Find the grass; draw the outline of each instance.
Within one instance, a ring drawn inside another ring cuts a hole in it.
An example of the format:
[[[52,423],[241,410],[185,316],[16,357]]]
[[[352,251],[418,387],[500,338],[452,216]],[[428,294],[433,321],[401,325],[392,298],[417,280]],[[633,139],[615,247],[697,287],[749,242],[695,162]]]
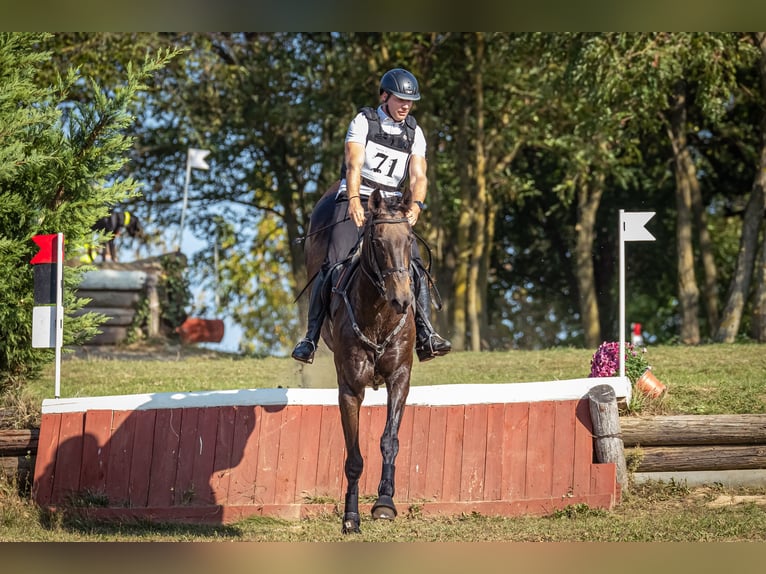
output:
[[[417,508],[403,509],[395,521],[374,521],[363,515],[361,535],[343,538],[340,533],[340,518],[334,514],[297,522],[257,517],[226,526],[151,524],[104,524],[42,513],[11,483],[0,480],[0,541],[251,541],[255,542],[414,541],[592,541],[670,542],[766,541],[766,488],[725,488],[719,485],[692,489],[673,483],[633,484],[623,495],[622,503],[610,512],[575,505],[547,517],[498,518],[472,514],[449,517],[422,517]],[[288,358],[251,359],[191,349],[121,348],[114,355],[69,356],[62,365],[62,397],[269,387],[335,387],[332,359],[326,352],[319,355],[314,365],[305,367]],[[729,414],[766,412],[766,356],[761,345],[738,344],[691,347],[662,346],[650,348],[648,357],[658,377],[668,386],[668,393],[661,400],[645,401],[641,412],[671,414]],[[593,350],[558,349],[542,351],[519,351],[491,353],[456,353],[413,367],[413,385],[545,381],[587,377]],[[53,367],[26,388],[20,401],[31,410],[53,394]],[[712,500],[742,495],[757,497],[737,504],[711,507]]]
[[[44,514],[14,493],[0,491],[0,541],[83,542],[123,541],[128,542],[163,541],[168,542],[242,541],[257,542],[415,542],[698,542],[765,541],[766,535],[766,489],[727,489],[716,487],[691,489],[672,483],[650,483],[633,486],[620,505],[611,511],[589,508],[583,505],[572,506],[546,517],[495,517],[471,514],[443,517],[422,517],[416,510],[404,512],[394,521],[374,521],[367,515],[362,516],[362,534],[346,537],[340,534],[340,517],[334,514],[297,521],[290,521],[267,517],[252,517],[234,524],[217,526],[156,524],[145,522],[110,524]],[[712,501],[736,495],[758,496],[758,502],[749,501],[721,506],[712,505]]]
[[[335,388],[335,374],[331,356],[325,351],[319,353],[314,365],[304,366],[289,358],[249,358],[192,349],[135,348],[120,349],[115,355],[71,356],[63,361],[61,377],[61,397],[73,397],[168,392],[285,387]],[[644,401],[644,410],[669,414],[737,414],[766,412],[766,386],[762,377],[766,369],[766,355],[762,346],[754,344],[704,345],[695,347],[667,346],[651,347],[647,354],[656,376],[668,387],[667,395],[658,401]],[[426,363],[415,362],[412,374],[412,385],[474,383],[504,383],[561,380],[588,377],[593,349],[553,349],[544,351],[474,352],[453,353]],[[52,397],[54,372],[51,365],[39,380],[33,382],[24,390],[25,403],[39,404],[43,399]]]

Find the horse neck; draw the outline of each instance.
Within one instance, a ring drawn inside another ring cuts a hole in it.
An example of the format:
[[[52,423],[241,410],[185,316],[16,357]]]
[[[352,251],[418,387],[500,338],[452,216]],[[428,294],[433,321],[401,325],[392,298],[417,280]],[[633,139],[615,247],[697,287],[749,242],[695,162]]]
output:
[[[374,276],[374,270],[369,268],[365,269],[366,264],[364,261],[360,261],[357,273],[357,280],[353,282],[349,287],[349,296],[357,315],[357,322],[361,324],[368,324],[372,323],[385,312],[387,304],[386,300],[380,293],[370,276]]]

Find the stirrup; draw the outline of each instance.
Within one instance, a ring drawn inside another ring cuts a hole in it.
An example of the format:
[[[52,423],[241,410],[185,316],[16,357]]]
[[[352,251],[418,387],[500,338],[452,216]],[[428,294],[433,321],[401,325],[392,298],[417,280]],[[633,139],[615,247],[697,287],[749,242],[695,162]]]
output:
[[[309,364],[313,364],[314,354],[317,348],[317,344],[309,338],[302,338],[296,346],[293,351],[291,355],[293,359]],[[299,349],[306,343],[311,344],[311,351],[307,354],[303,353],[303,354],[298,353]]]
[[[451,350],[451,343],[439,335],[435,332],[432,332],[428,337],[428,339],[421,345],[416,345],[416,352],[420,362],[426,362],[436,357],[448,354]],[[437,345],[433,345],[435,341]]]

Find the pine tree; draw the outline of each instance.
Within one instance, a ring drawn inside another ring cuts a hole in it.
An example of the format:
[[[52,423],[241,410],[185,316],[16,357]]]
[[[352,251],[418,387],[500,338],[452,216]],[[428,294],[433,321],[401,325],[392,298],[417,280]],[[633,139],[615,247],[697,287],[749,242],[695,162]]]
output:
[[[138,66],[127,66],[123,84],[108,91],[99,87],[95,81],[80,77],[75,69],[58,74],[54,85],[44,85],[41,78],[50,76],[50,54],[39,49],[47,35],[26,33],[0,33],[0,394],[20,387],[54,357],[52,350],[32,349],[33,270],[30,261],[38,249],[31,239],[35,235],[63,232],[65,239],[65,260],[77,259],[84,246],[91,241],[91,226],[113,206],[140,194],[139,184],[132,179],[120,177],[120,170],[128,160],[132,141],[125,133],[133,121],[129,107],[145,87],[142,82],[169,62],[178,52],[167,51],[148,57]],[[64,270],[64,345],[80,344],[94,335],[105,316],[92,313],[72,316],[89,301],[76,297],[75,290],[88,266],[66,266]],[[69,101],[68,96],[71,87],[88,85],[91,98],[86,101]]]

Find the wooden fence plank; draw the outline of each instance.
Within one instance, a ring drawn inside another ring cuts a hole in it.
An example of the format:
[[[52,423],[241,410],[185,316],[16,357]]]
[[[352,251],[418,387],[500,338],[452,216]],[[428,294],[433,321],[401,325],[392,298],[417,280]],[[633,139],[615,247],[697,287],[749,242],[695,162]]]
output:
[[[152,508],[173,506],[175,496],[174,489],[176,475],[181,428],[184,409],[158,409],[156,414],[155,425],[154,442],[152,455],[150,488],[147,499],[147,505]]]
[[[109,450],[106,469],[107,482],[105,492],[111,506],[124,506],[128,504],[135,429],[135,417],[133,411],[114,411],[112,415]]]
[[[193,500],[195,491],[193,477],[195,459],[198,455],[199,447],[199,416],[201,408],[189,408],[183,410],[178,452],[173,505],[178,506],[191,504]]]
[[[33,480],[33,497],[39,505],[44,506],[49,504],[51,500],[54,478],[54,471],[58,446],[62,415],[43,413],[41,417],[41,428],[38,443]]]
[[[578,401],[575,412],[576,413],[574,454],[573,477],[573,493],[577,495],[586,493],[590,491],[590,481],[591,469],[593,462],[593,451],[592,424],[590,420],[590,407],[588,398]]]
[[[461,406],[449,406],[448,410],[445,437],[445,453],[442,490],[442,499],[448,501],[457,501],[460,497],[460,487],[462,471],[462,448],[464,428],[465,408]]]
[[[320,435],[318,454],[318,461],[316,473],[316,496],[330,496],[330,451],[334,440],[338,430],[339,417],[338,412],[338,407],[328,405],[320,406],[321,412]]]
[[[306,498],[316,496],[317,473],[322,409],[315,406],[301,405],[300,448],[298,466],[296,472],[296,498],[298,502]]]
[[[256,482],[255,500],[259,504],[273,504],[275,499],[281,432],[285,419],[286,407],[263,407],[260,429],[260,443],[258,453],[258,463],[255,476]]]
[[[489,404],[487,411],[487,422],[486,445],[483,500],[500,500],[502,495],[503,439],[504,409],[504,404]]]
[[[400,448],[395,464],[396,471],[395,476],[395,500],[405,500],[410,497],[411,481],[411,469],[413,461],[412,456],[413,437],[416,430],[416,407],[409,406],[405,406],[398,436]],[[380,477],[382,466],[379,466],[373,474],[378,476],[374,476],[375,482],[373,492],[377,496],[377,487]]]
[[[432,407],[429,420],[428,445],[426,464],[427,471],[424,498],[429,499],[440,499],[442,494],[446,439],[446,429],[448,409],[445,407]]]
[[[365,492],[370,495],[377,495],[377,492],[380,480],[382,467],[382,454],[380,446],[381,437],[385,427],[387,415],[387,410],[385,406],[369,407],[371,413],[369,432],[367,437],[368,449],[368,454],[363,473],[364,485],[364,489],[359,492]]]
[[[79,480],[82,457],[84,422],[84,413],[80,412],[73,413],[63,413],[62,418],[54,475],[55,479],[53,484],[52,503],[66,503],[69,497],[79,491]]]
[[[132,454],[129,478],[128,498],[130,507],[145,507],[147,504],[151,473],[152,449],[153,451],[156,414],[156,410],[134,411],[132,415],[135,420],[135,426],[133,436]]]
[[[95,410],[85,413],[82,465],[79,480],[80,490],[88,490],[93,493],[106,494],[106,486],[112,422],[113,414],[111,410]]]
[[[335,499],[343,500],[345,488],[345,476],[344,469],[346,453],[345,452],[345,441],[343,433],[339,409],[336,405],[332,410],[332,416],[326,411],[323,416],[328,415],[330,419],[329,433],[327,447],[329,479],[328,486],[328,495]]]
[[[529,416],[529,403],[510,403],[505,405],[503,445],[503,464],[501,478],[502,491],[504,499],[517,500],[526,498],[526,477]]]
[[[191,504],[195,506],[201,506],[212,505],[216,503],[216,495],[212,487],[213,477],[215,470],[217,440],[220,417],[219,408],[213,407],[202,407],[198,413],[198,424],[197,439],[198,443],[195,447],[191,488],[190,492]]]
[[[232,406],[218,408],[218,426],[215,444],[214,468],[210,483],[214,498],[217,504],[223,504],[227,498],[230,482],[232,453],[236,415],[236,407]]]
[[[412,423],[407,452],[407,456],[402,458],[402,468],[408,471],[408,489],[402,490],[399,498],[413,501],[422,500],[426,495],[427,460],[430,422],[430,407],[419,405],[405,408],[410,409]],[[400,491],[397,484],[397,493]]]
[[[487,441],[487,404],[477,404],[475,405],[466,405],[461,467],[460,500],[468,501],[473,500],[480,500],[484,489],[484,477]]]
[[[552,484],[552,496],[565,496],[572,493],[573,487],[575,452],[575,427],[576,419],[575,412],[577,404],[575,401],[559,401],[555,403],[554,422],[554,434]]]
[[[301,406],[286,406],[280,434],[278,459],[276,471],[276,481],[275,504],[292,504],[296,502],[296,495],[297,473],[300,450]]]
[[[544,498],[551,496],[553,464],[554,420],[554,404],[550,401],[530,402],[527,456],[527,498]]]
[[[260,446],[260,424],[263,418],[261,408],[254,406],[237,406],[236,411],[232,448],[230,479],[226,502],[226,505],[255,504],[256,477],[258,458],[258,453]]]

